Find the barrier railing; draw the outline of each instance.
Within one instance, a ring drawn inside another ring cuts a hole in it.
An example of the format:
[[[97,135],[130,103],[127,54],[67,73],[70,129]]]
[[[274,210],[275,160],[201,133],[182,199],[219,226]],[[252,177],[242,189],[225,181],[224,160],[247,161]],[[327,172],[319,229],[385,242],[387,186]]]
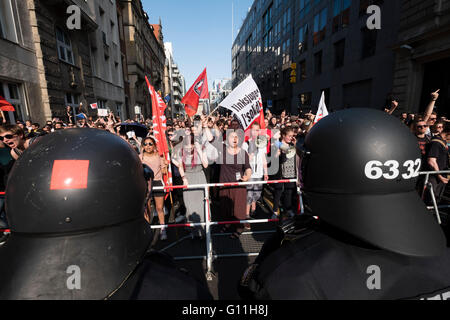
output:
[[[4,229],[6,228],[0,228],[0,236],[1,238],[2,234],[10,234],[11,232],[12,231],[8,228]],[[0,192],[0,198],[5,198],[3,197],[7,194],[4,192]]]
[[[442,222],[440,214],[439,209],[450,208],[450,206],[447,205],[443,206],[438,206],[436,198],[436,196],[434,193],[433,186],[431,182],[429,180],[430,175],[441,175],[443,174],[448,175],[450,174],[450,170],[445,170],[443,171],[429,171],[419,172],[419,175],[423,175],[427,176],[425,178],[424,185],[422,193],[422,200],[425,200],[425,193],[427,189],[429,190],[430,194],[433,204],[433,206],[427,206],[428,210],[434,210],[437,220],[441,226]]]
[[[153,190],[169,190],[180,189],[187,190],[204,189],[204,200],[205,218],[206,222],[196,223],[173,224],[159,225],[152,225],[151,229],[175,228],[182,227],[195,227],[200,226],[205,227],[206,241],[206,256],[196,257],[189,258],[207,258],[207,280],[212,280],[212,263],[214,258],[236,256],[238,255],[212,255],[212,239],[211,226],[218,225],[243,224],[256,224],[272,222],[278,222],[280,219],[258,219],[248,220],[226,221],[211,221],[211,210],[209,198],[209,188],[214,187],[243,187],[251,185],[262,185],[297,182],[296,178],[288,180],[264,181],[259,181],[232,183],[198,184],[199,185],[178,186],[154,187]],[[443,224],[440,216],[439,209],[446,208],[450,208],[450,205],[438,206],[431,182],[429,180],[430,175],[446,174],[450,174],[450,170],[445,171],[436,171],[420,172],[419,175],[426,175],[425,179],[422,197],[423,198],[427,189],[429,190],[433,204],[433,206],[426,207],[430,210],[434,210],[439,224]],[[296,188],[299,196],[300,213],[304,213],[304,208],[300,188]],[[11,229],[0,229],[0,233],[11,233]],[[4,196],[6,192],[0,192],[0,196]],[[248,257],[253,254],[247,254]]]
[[[241,224],[251,224],[273,222],[278,222],[280,219],[270,219],[248,220],[227,221],[215,222],[211,221],[211,211],[209,197],[209,188],[214,187],[245,187],[251,185],[261,185],[297,182],[297,179],[289,179],[287,180],[265,181],[259,181],[232,183],[199,184],[196,185],[180,186],[154,187],[153,190],[167,190],[180,189],[187,190],[204,189],[204,200],[205,218],[206,222],[200,223],[172,224],[151,226],[152,229],[172,228],[179,227],[190,227],[203,226],[205,227],[206,241],[206,255],[207,265],[206,280],[211,281],[213,276],[212,269],[213,258],[221,257],[224,255],[213,255],[211,226],[216,225]],[[297,189],[301,200],[301,192],[299,188]],[[300,205],[303,213],[303,205],[300,199]],[[199,256],[194,258],[200,258]]]

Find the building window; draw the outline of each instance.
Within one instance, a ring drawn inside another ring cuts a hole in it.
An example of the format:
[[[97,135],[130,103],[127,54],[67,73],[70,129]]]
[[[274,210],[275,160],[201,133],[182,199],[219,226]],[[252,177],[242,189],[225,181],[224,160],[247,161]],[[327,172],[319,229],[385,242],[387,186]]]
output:
[[[74,108],[78,108],[79,106],[80,95],[75,93],[66,93],[65,98],[65,104],[66,106],[70,106]]]
[[[122,104],[120,103],[116,103],[116,113],[119,118],[122,118]]]
[[[268,36],[269,50],[273,51],[273,39],[274,41],[273,34],[273,29],[269,31]]]
[[[264,25],[264,32],[268,32],[272,27],[272,6],[270,6],[266,12],[263,17]]]
[[[334,44],[334,53],[335,51],[334,60],[334,64],[335,68],[339,68],[343,66],[344,65],[345,53],[345,40],[342,40]]]
[[[320,51],[314,55],[315,70],[315,74],[318,75],[320,75],[322,72],[322,51]]]
[[[311,96],[312,96],[311,92],[307,92],[305,93],[301,93],[299,96],[300,103],[301,109],[310,109],[311,105]]]
[[[113,43],[117,45],[118,44],[117,33],[115,29],[115,24],[111,19],[110,23],[111,29],[110,34],[111,32],[111,38]]]
[[[282,19],[283,19],[283,36],[289,34],[291,22],[291,10],[289,7],[285,12]]]
[[[377,39],[377,30],[370,30],[366,28],[362,28],[362,59],[370,57],[374,55],[376,51]]]
[[[280,38],[281,32],[281,20],[279,20],[274,26],[273,32],[274,40],[278,40]]]
[[[323,40],[324,40],[326,34],[327,14],[327,8],[324,8],[321,12],[314,17],[314,46]]]
[[[70,39],[67,34],[63,32],[60,28],[56,27],[56,33],[58,52],[59,59],[63,61],[73,65],[74,63],[73,52],[71,43]]]
[[[91,68],[93,76],[98,76],[97,72],[97,68],[98,69],[96,64],[97,64],[96,58],[97,54],[97,49],[91,47],[91,55],[90,53],[91,61]]]
[[[311,0],[300,0],[300,19],[304,18],[309,12],[310,10],[311,5],[310,4]]]
[[[300,53],[302,53],[306,51],[308,46],[308,24],[305,24],[304,26],[299,29],[299,49]]]
[[[0,3],[0,37],[16,43],[18,42],[17,32],[16,31],[14,14],[13,13],[11,0],[2,0]]]
[[[97,101],[98,107],[98,109],[107,109],[106,102],[106,100],[99,100]]]
[[[304,60],[300,62],[299,65],[300,73],[299,71],[300,76],[299,80],[302,81],[306,80],[307,76],[306,64],[306,60]]]
[[[28,120],[28,116],[29,114],[24,102],[22,90],[22,85],[13,83],[0,82],[0,95],[7,100],[10,104],[14,106],[15,111],[14,112],[14,116],[15,120],[19,120],[23,121]],[[6,120],[8,120],[7,112],[4,113]]]
[[[290,39],[288,39],[283,43],[282,47],[283,57],[283,64],[290,62]]]
[[[268,40],[268,35],[266,34],[263,39],[264,48],[264,52],[267,52],[268,50],[269,45]]]
[[[351,0],[334,0],[333,13],[333,20],[332,29],[333,33],[338,31],[340,27],[344,28],[348,26],[349,22],[350,14],[350,10]]]

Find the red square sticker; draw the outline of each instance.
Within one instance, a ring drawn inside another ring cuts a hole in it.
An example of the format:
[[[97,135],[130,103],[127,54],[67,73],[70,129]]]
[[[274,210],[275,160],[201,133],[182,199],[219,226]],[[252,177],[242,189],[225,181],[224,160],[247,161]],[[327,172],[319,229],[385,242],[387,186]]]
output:
[[[89,164],[89,160],[55,160],[54,162],[50,184],[50,190],[56,190],[79,189],[87,189],[88,175]]]

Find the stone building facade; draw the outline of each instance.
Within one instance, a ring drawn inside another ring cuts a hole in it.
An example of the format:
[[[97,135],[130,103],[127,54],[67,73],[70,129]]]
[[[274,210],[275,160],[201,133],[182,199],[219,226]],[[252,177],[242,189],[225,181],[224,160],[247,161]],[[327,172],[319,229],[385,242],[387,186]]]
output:
[[[126,51],[126,61],[127,65],[126,69],[128,73],[125,79],[127,79],[129,88],[129,103],[131,107],[131,115],[135,116],[135,107],[139,107],[142,114],[146,117],[151,116],[151,101],[145,79],[146,75],[157,91],[163,91],[163,87],[165,56],[162,38],[162,28],[159,24],[159,39],[156,38],[154,29],[149,22],[149,17],[143,8],[140,0],[120,0],[123,31],[123,44]]]
[[[94,94],[99,108],[105,108],[110,110],[123,119],[127,119],[127,114],[125,104],[124,85],[122,67],[122,61],[118,23],[118,17],[116,4],[116,0],[95,0],[88,2],[90,10],[94,13],[96,23],[98,27],[95,31],[89,34],[91,63],[92,79],[94,90]]]
[[[398,36],[398,42],[394,48],[396,55],[393,92],[400,101],[399,107],[401,111],[414,112],[423,112],[429,100],[431,92],[440,89],[440,97],[436,105],[438,113],[449,116],[450,96],[450,0],[401,0],[400,28]]]
[[[155,88],[163,93],[163,82],[165,57],[161,24],[151,26],[139,0],[1,0],[0,6],[0,94],[17,107],[13,116],[15,120],[30,120],[41,123],[56,117],[66,120],[66,106],[79,107],[81,102],[85,113],[94,116],[98,113],[88,106],[96,102],[100,108],[108,108],[123,119],[134,117],[134,106],[141,106],[142,113],[147,117],[151,115],[151,104],[144,76],[147,75]],[[72,5],[80,9],[80,26],[73,28],[67,24],[69,18],[73,15],[73,11],[67,11]]]
[[[65,118],[65,106],[76,107],[83,103],[85,112],[90,113],[88,104],[96,102],[92,72],[89,34],[94,32],[98,26],[96,22],[94,13],[85,1],[79,0],[56,1],[52,0],[28,0],[36,54],[39,69],[41,90],[43,98],[41,111],[46,119],[56,117]],[[81,29],[69,30],[66,25],[68,17],[67,8],[71,5],[77,5],[81,10]]]
[[[32,1],[5,0],[0,2],[0,96],[4,97],[15,107],[14,120],[20,119],[21,120],[36,119],[36,121],[44,121],[45,117],[44,110],[40,107],[44,104],[41,89],[41,75],[36,57],[35,40],[32,30],[32,22],[29,12],[28,6]],[[11,120],[8,114],[4,114],[7,120]]]

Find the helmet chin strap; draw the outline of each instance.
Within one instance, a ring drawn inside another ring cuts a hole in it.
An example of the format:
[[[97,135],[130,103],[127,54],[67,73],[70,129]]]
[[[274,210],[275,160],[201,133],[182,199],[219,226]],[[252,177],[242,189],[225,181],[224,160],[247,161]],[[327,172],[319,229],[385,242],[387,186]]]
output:
[[[104,298],[101,300],[108,300],[121,289],[124,285],[131,277],[134,274],[136,270],[141,264],[145,257],[147,253],[147,250],[145,250],[143,254],[136,264],[134,268],[131,270],[120,284]]]

